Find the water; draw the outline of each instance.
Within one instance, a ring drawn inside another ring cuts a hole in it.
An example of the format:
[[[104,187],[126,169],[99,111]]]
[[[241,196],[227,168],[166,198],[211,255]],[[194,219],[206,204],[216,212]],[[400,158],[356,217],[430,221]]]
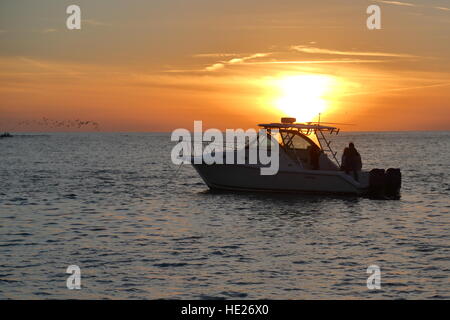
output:
[[[210,193],[191,166],[183,166],[178,175],[169,185],[164,186],[177,167],[170,162],[169,134],[79,133],[23,134],[0,141],[0,298],[41,299],[45,298],[130,299],[178,298],[205,299],[268,299],[379,298],[383,299],[450,298],[450,217],[449,184],[450,132],[413,133],[342,133],[334,143],[340,152],[348,141],[354,141],[362,156],[365,168],[401,167],[403,175],[402,199],[398,201],[383,201],[352,197],[259,194],[251,193]],[[70,264],[81,267],[81,290],[67,290],[65,270]],[[366,268],[373,263],[381,267],[381,290],[368,290]]]

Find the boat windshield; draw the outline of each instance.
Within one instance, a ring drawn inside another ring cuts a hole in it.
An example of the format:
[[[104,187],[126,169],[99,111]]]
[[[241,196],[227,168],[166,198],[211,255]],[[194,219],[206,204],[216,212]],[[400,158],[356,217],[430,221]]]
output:
[[[282,130],[284,131],[280,131],[280,135],[281,139],[280,144],[284,147],[288,149],[295,149],[306,150],[311,147],[318,147],[318,145],[312,140],[304,135],[299,134],[298,132],[289,130],[290,131],[286,131]]]
[[[304,168],[311,169],[318,169],[318,158],[320,147],[306,135],[302,134],[295,130],[280,130],[281,141],[280,145],[285,149],[287,153],[292,159],[297,161],[302,164]]]
[[[282,148],[285,149],[290,156],[301,162],[316,162],[318,154],[322,154],[331,155],[334,159],[336,166],[341,167],[335,153],[330,146],[331,142],[324,136],[324,132],[334,133],[337,135],[340,131],[338,128],[320,125],[319,123],[286,123],[282,121],[282,123],[277,123],[259,124],[259,126],[267,130],[268,134],[272,135],[279,143]],[[313,167],[317,167],[317,163],[313,163]],[[307,159],[311,157],[314,159]]]
[[[320,145],[315,134],[311,134],[307,136],[299,133],[294,130],[281,130],[276,132],[272,131],[268,132],[266,137],[258,139],[256,137],[245,142],[245,149],[256,144],[268,143],[268,147],[270,147],[270,141],[266,138],[271,137],[271,139],[276,141],[283,147],[290,149],[301,149],[306,150],[311,147],[318,147],[320,150]]]

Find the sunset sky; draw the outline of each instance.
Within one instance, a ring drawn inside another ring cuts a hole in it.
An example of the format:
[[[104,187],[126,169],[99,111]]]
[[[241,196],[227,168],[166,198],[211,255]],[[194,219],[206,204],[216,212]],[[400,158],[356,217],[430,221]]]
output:
[[[192,128],[194,120],[204,120],[204,128],[252,128],[258,123],[278,121],[281,116],[296,116],[300,120],[316,120],[319,111],[323,121],[356,124],[343,129],[360,131],[435,130],[450,130],[450,0],[369,1],[363,0],[326,0],[314,1],[292,0],[99,0],[73,1],[37,0],[33,1],[13,0],[0,2],[0,131],[77,131],[74,127],[53,128],[43,125],[41,119],[96,121],[100,131],[170,131],[176,128]],[[67,30],[66,25],[66,7],[75,3],[81,7],[81,30]],[[366,9],[372,3],[381,7],[382,30],[368,30]],[[87,126],[79,130],[92,131],[92,127]]]

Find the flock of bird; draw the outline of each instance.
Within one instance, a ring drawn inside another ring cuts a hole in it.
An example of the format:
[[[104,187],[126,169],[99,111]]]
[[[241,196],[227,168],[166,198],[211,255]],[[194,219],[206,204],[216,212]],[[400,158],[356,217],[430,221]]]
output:
[[[44,117],[39,120],[26,120],[18,122],[17,126],[40,126],[50,128],[76,128],[80,129],[86,127],[91,127],[98,131],[99,125],[97,122],[89,120],[85,121],[77,119],[75,120],[55,120]]]

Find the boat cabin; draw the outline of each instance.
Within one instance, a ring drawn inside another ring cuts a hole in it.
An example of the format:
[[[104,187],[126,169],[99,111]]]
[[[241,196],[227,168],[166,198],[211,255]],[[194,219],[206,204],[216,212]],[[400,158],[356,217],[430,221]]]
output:
[[[295,118],[282,118],[280,123],[259,124],[259,126],[265,129],[268,135],[277,140],[280,146],[290,158],[300,164],[303,168],[313,170],[339,170],[340,165],[336,157],[336,153],[331,150],[330,141],[326,139],[324,133],[339,134],[339,129],[334,127],[324,126],[317,123],[295,123]],[[332,157],[334,162],[327,156],[329,155]]]

